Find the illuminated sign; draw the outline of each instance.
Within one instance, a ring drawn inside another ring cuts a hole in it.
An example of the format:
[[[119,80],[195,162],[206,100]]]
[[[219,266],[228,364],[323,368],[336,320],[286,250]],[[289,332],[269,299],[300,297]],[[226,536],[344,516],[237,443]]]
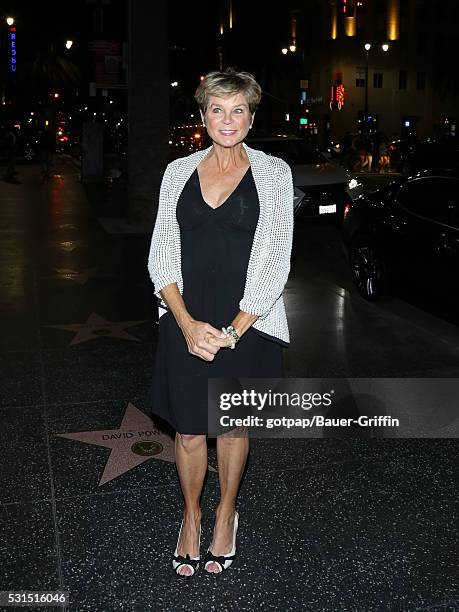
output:
[[[307,98],[304,102],[305,105],[322,104],[323,102],[323,97],[321,96],[319,97],[315,97]]]
[[[333,85],[331,88],[330,103],[330,110],[342,110],[344,105],[345,95],[345,89],[343,83]]]
[[[15,73],[17,69],[16,44],[16,27],[12,26],[9,29],[9,43],[10,65],[10,71]]]

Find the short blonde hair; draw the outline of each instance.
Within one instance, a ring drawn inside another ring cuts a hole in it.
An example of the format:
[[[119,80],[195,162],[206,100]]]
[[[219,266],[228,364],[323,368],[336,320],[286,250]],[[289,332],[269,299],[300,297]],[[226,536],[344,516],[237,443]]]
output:
[[[202,113],[206,112],[207,107],[210,96],[216,96],[225,98],[234,95],[241,94],[245,96],[249,107],[250,113],[253,115],[256,110],[261,99],[262,89],[251,73],[238,71],[233,68],[228,68],[224,71],[213,71],[208,73],[200,83],[195,93],[194,97]]]

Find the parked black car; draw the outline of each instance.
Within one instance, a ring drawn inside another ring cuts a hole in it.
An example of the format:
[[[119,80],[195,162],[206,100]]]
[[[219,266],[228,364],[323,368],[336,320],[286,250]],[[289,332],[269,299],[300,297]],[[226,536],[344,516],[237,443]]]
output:
[[[294,186],[294,211],[297,219],[319,218],[330,220],[340,225],[342,223],[345,206],[363,192],[363,187],[356,177],[337,163],[333,163],[319,150],[296,135],[258,135],[252,134],[246,141],[248,146],[283,159],[291,167]]]
[[[457,299],[459,286],[459,172],[446,170],[422,171],[413,177],[402,177],[384,188],[360,197],[347,207],[343,224],[344,243],[354,282],[360,294],[368,300],[377,300],[397,289],[409,287],[424,292],[431,290],[441,299]]]
[[[433,142],[418,142],[411,140],[404,140],[394,141],[389,148],[389,153],[391,161],[391,168],[400,172],[406,177],[422,170],[432,169],[440,167],[450,169],[459,170],[459,142],[452,140],[441,140]]]

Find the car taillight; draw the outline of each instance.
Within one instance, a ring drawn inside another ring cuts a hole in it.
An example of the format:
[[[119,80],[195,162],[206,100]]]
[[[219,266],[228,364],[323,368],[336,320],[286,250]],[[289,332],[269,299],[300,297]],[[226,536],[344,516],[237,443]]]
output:
[[[344,207],[343,215],[343,219],[347,219],[346,218],[350,211],[352,207],[352,204],[350,203],[346,203]]]

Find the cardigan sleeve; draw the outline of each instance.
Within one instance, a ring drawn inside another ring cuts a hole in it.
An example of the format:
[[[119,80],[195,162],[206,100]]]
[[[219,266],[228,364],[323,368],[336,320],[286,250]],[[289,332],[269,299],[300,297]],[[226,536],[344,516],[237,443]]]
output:
[[[161,300],[160,291],[166,286],[174,282],[178,282],[174,264],[174,243],[173,224],[169,214],[172,209],[170,199],[170,193],[172,185],[173,169],[173,162],[167,166],[163,176],[160,188],[159,201],[157,214],[152,236],[148,260],[148,269],[150,277],[154,285],[154,292],[157,298]]]
[[[269,233],[267,253],[262,259],[255,272],[256,278],[250,283],[251,291],[245,293],[239,304],[241,310],[257,316],[263,320],[269,313],[274,304],[281,296],[289,275],[293,233],[294,191],[291,169],[285,161],[279,159],[279,165],[274,180],[275,189],[272,222],[271,227],[266,229]]]

